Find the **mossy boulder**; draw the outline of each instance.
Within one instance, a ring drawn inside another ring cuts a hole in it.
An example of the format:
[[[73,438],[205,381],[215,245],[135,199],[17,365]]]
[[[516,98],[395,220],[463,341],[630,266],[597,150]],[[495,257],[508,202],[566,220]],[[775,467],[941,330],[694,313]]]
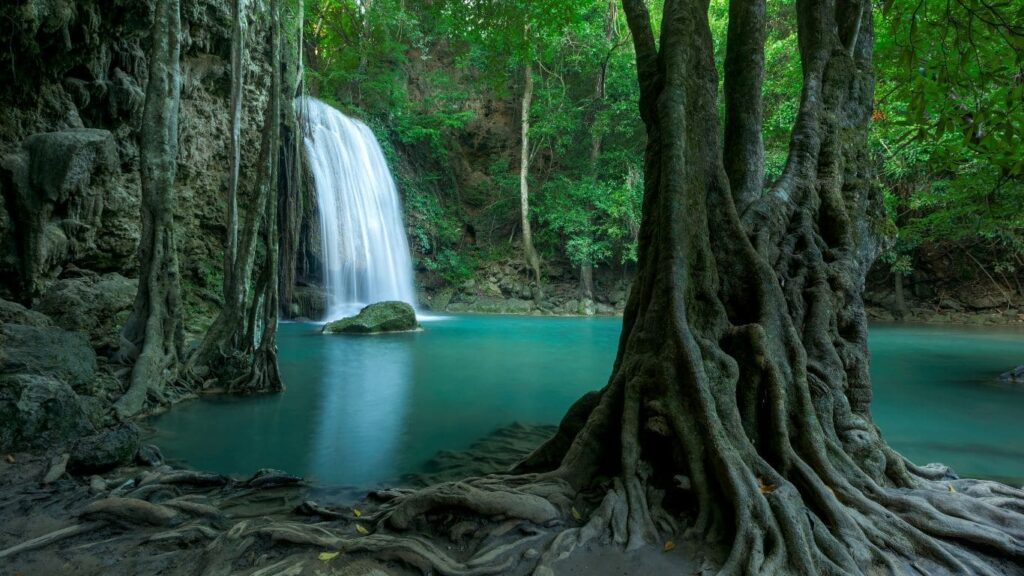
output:
[[[56,327],[3,324],[0,328],[0,374],[34,374],[52,377],[66,383],[76,389],[86,386],[92,382],[97,368],[97,359],[94,351],[85,335],[78,332],[69,332]]]
[[[417,329],[418,325],[413,307],[405,302],[395,301],[385,301],[372,304],[365,307],[356,315],[327,323],[323,328],[322,333],[355,333],[359,334],[412,331]]]
[[[95,473],[101,473],[133,460],[141,445],[141,434],[139,428],[131,422],[79,439],[75,444],[72,450],[68,469],[78,474]]]
[[[30,374],[0,375],[0,451],[44,448],[73,440],[95,432],[80,399],[68,385],[49,376]]]
[[[37,309],[51,318],[53,322],[65,330],[82,332],[88,335],[91,343],[97,350],[115,348],[119,343],[119,334],[133,305],[139,281],[114,273],[101,276],[86,276],[58,280],[47,290],[37,305]]]

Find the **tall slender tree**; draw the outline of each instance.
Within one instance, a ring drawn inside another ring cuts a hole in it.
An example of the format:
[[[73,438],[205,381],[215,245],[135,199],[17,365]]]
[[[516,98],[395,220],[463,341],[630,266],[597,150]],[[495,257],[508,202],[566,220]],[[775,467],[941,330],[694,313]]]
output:
[[[243,219],[229,219],[228,244],[237,236],[232,258],[226,258],[225,285],[224,304],[196,350],[189,358],[187,376],[191,378],[215,379],[228,391],[245,393],[282,390],[276,363],[276,330],[278,299],[278,246],[277,200],[281,110],[282,101],[280,12],[278,2],[273,0],[268,15],[271,76],[259,151],[255,190],[248,196]],[[257,267],[261,229],[263,233],[263,263]],[[242,59],[241,37],[236,37],[237,44],[233,49]],[[233,77],[233,84],[242,83],[240,68]]]
[[[537,286],[541,286],[541,270],[540,257],[534,245],[530,218],[529,197],[529,171],[531,154],[530,143],[530,114],[534,88],[533,69],[533,64],[531,60],[527,60],[523,66],[523,82],[520,113],[520,138],[519,183],[520,223],[524,258],[531,270]],[[525,34],[529,35],[529,29],[527,25]]]
[[[132,311],[122,331],[121,359],[133,363],[128,391],[115,403],[116,412],[123,417],[134,415],[142,409],[149,394],[161,394],[165,385],[175,379],[179,358],[183,357],[184,337],[181,309],[179,270],[174,236],[175,182],[178,145],[178,119],[180,96],[180,43],[181,25],[179,0],[158,0],[155,5],[149,63],[149,73],[140,134],[140,158],[142,231],[139,248],[139,285]]]
[[[244,82],[244,69],[246,22],[246,0],[235,0],[232,5],[233,13],[231,56],[231,67],[230,150],[231,165],[229,171],[227,199],[226,244],[223,269],[224,282],[223,289],[225,298],[234,293],[234,263],[237,256],[238,228],[238,199],[241,153],[241,124]]]

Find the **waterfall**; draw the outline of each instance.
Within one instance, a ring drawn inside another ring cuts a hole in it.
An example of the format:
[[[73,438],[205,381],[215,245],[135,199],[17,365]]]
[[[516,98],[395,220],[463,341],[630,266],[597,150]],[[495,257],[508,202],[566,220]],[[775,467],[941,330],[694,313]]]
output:
[[[305,97],[296,102],[304,119],[305,131],[304,142],[313,176],[320,218],[323,259],[323,276],[328,297],[327,320],[352,314],[366,304],[386,300],[399,300],[415,305],[411,259],[403,223],[400,198],[379,144],[368,126],[313,98]]]

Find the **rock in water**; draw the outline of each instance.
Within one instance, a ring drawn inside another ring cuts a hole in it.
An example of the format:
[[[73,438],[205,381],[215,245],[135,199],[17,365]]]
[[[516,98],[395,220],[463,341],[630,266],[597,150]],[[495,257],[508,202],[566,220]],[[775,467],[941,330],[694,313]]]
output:
[[[1015,368],[1000,375],[999,380],[1005,383],[1024,384],[1024,365],[1020,365]]]
[[[365,307],[356,315],[327,323],[323,328],[322,333],[368,333],[399,332],[416,330],[418,325],[413,307],[407,303],[398,301],[385,301],[372,304]]]
[[[71,458],[68,469],[76,473],[99,473],[112,469],[121,464],[132,461],[141,444],[140,431],[136,425],[128,423],[79,440],[75,445],[71,453]]]
[[[70,441],[83,435],[93,433],[94,429],[78,397],[67,384],[48,376],[28,374],[0,375],[0,451],[5,452],[30,448],[41,448]]]

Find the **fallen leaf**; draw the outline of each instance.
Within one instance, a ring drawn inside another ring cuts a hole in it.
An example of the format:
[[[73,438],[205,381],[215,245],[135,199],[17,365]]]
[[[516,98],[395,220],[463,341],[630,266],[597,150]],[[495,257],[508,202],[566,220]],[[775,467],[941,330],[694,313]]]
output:
[[[571,508],[571,513],[574,519],[578,521],[582,521],[582,517],[581,514],[573,507]]]
[[[355,517],[361,517],[362,513],[359,509],[355,508],[352,508],[352,512]]]
[[[666,552],[672,551],[675,547],[674,541],[670,540],[666,542],[664,546],[663,551]]]
[[[953,485],[948,485],[948,491],[952,493],[955,493],[956,491]]]
[[[5,459],[9,464],[13,464],[15,463],[15,459],[13,455],[9,454],[5,455]]]
[[[334,551],[336,552],[323,552],[319,554],[318,558],[322,561],[326,562],[331,560],[338,556],[339,556],[340,552]]]
[[[758,478],[758,487],[761,493],[765,494],[770,493],[775,491],[777,487],[775,484],[766,484],[762,478]]]
[[[357,523],[355,526],[358,533],[364,535],[370,534],[369,533],[369,531],[364,527],[360,524]]]

